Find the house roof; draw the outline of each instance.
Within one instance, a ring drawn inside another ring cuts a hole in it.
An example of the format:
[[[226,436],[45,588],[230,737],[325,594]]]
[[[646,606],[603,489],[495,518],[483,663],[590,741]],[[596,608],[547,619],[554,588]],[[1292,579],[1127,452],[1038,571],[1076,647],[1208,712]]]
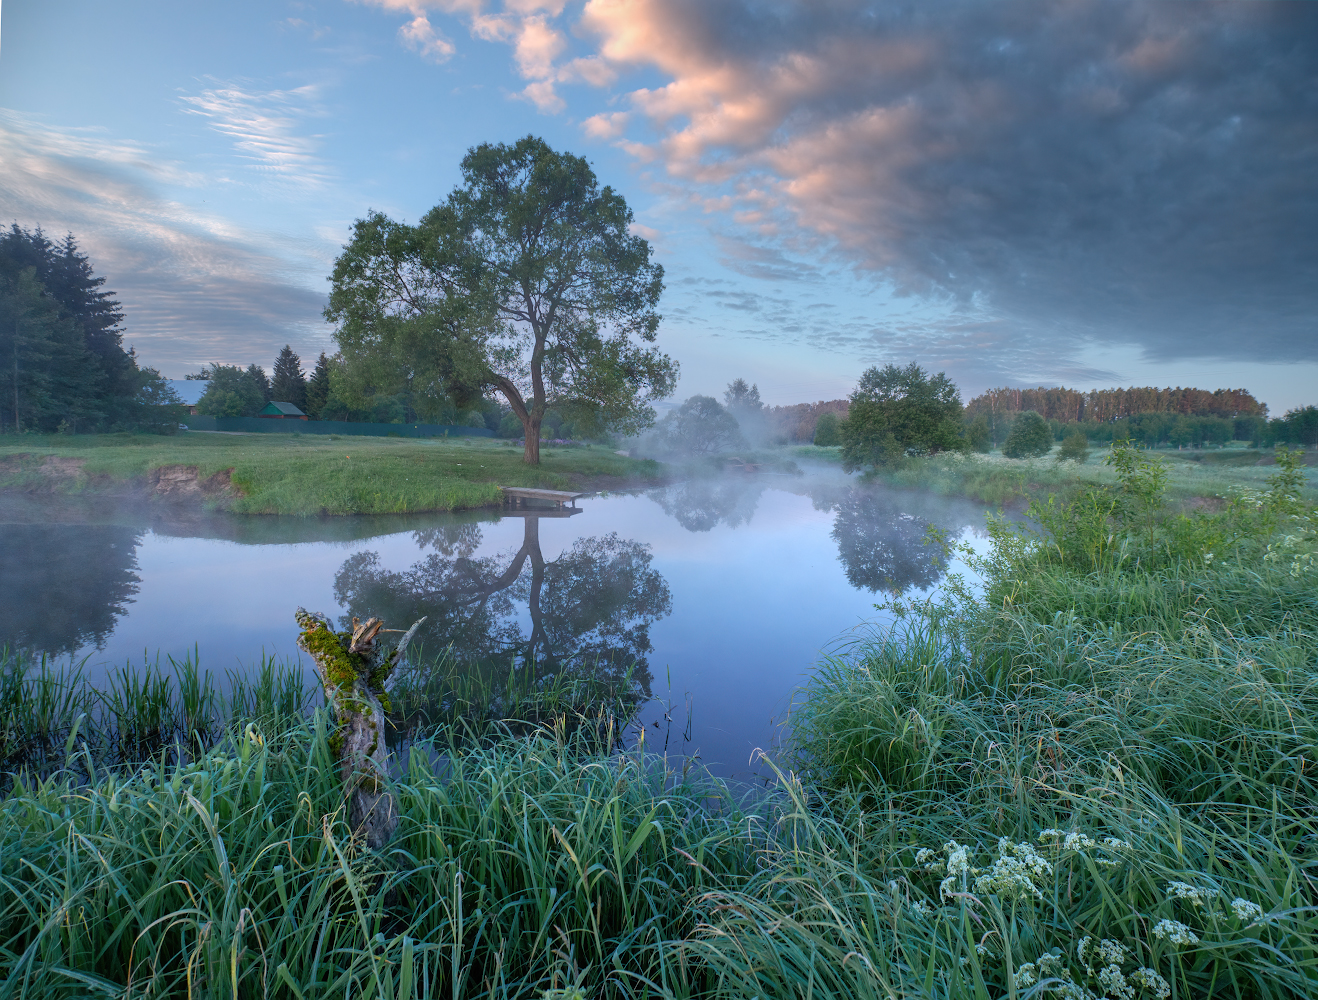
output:
[[[305,416],[304,412],[290,402],[270,401],[259,413],[266,415]]]

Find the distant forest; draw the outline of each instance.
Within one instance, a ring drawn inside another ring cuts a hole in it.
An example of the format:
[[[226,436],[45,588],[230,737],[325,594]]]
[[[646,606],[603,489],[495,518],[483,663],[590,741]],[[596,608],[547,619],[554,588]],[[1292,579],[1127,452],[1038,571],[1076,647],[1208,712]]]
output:
[[[111,430],[174,432],[183,411],[177,396],[155,369],[140,366],[132,350],[123,350],[122,309],[71,234],[54,243],[40,229],[26,230],[13,223],[8,231],[0,231],[0,433],[31,431],[72,433]]]
[[[1281,443],[1308,446],[1318,445],[1318,407],[1309,406],[1289,411],[1280,418],[1268,420],[1268,407],[1244,389],[1219,389],[1137,387],[1082,391],[1064,388],[1001,388],[988,391],[968,401],[964,413],[967,424],[984,424],[993,445],[1004,441],[1017,414],[1032,411],[1047,419],[1058,441],[1078,427],[1093,444],[1128,438],[1147,446],[1170,445],[1180,447],[1220,446],[1235,439],[1263,447]]]
[[[1062,387],[1050,388],[1039,387],[1030,389],[1004,388],[992,389],[970,400],[964,411],[970,420],[981,414],[992,415],[1034,410],[1046,419],[1067,422],[1106,422],[1137,415],[1159,413],[1230,418],[1241,416],[1267,416],[1267,408],[1244,389],[1224,389],[1211,391],[1194,388],[1177,388],[1137,387],[1082,391]]]

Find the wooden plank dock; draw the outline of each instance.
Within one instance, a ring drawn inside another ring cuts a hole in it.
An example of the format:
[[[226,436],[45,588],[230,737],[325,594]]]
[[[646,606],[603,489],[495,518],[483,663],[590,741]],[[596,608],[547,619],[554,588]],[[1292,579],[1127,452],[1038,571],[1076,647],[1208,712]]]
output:
[[[560,508],[570,503],[575,507],[575,502],[578,498],[588,495],[588,492],[570,492],[544,489],[513,487],[500,487],[504,495],[505,500],[515,507],[520,506],[526,506],[527,500],[544,501],[549,502]]]

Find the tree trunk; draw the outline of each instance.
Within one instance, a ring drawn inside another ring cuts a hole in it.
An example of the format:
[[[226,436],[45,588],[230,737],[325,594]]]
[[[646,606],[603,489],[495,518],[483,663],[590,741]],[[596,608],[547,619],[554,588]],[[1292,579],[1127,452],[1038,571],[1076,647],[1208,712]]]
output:
[[[327,617],[298,608],[295,616],[299,627],[298,646],[312,657],[327,698],[334,711],[338,727],[331,740],[340,762],[341,779],[349,802],[349,823],[355,834],[362,836],[371,848],[379,849],[387,842],[399,822],[394,800],[387,790],[388,769],[385,730],[389,699],[385,686],[392,669],[404,658],[407,646],[424,618],[412,625],[394,650],[386,652],[378,641],[384,622],[375,617],[363,622],[353,618],[353,632],[335,633]]]
[[[525,438],[524,459],[525,464],[538,465],[540,461],[540,440],[541,418],[533,414],[524,423]]]

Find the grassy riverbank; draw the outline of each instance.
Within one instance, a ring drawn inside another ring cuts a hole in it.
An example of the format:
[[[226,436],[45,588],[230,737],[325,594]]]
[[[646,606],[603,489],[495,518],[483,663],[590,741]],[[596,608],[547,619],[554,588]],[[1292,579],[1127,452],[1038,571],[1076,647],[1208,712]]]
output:
[[[1008,459],[995,452],[989,455],[948,453],[927,458],[909,459],[895,468],[876,469],[866,474],[867,478],[895,487],[959,496],[997,505],[1026,501],[1053,493],[1069,498],[1090,485],[1110,485],[1116,482],[1116,473],[1103,462],[1110,449],[1094,448],[1085,462],[1057,461],[1051,456],[1032,459]],[[1184,504],[1227,497],[1233,490],[1259,488],[1275,470],[1271,450],[1231,449],[1211,451],[1155,450],[1147,454],[1165,464],[1168,472],[1167,494],[1173,500]],[[841,448],[798,446],[787,449],[796,459],[841,465]],[[1318,466],[1306,466],[1306,494],[1318,499]]]
[[[525,466],[520,448],[489,438],[409,439],[184,433],[174,437],[130,435],[0,437],[0,491],[131,494],[220,507],[241,513],[310,515],[327,514],[404,513],[481,507],[500,502],[499,485],[573,490],[616,489],[653,484],[661,479],[658,463],[627,458],[600,446],[544,448],[540,467]]]
[[[750,802],[695,770],[676,774],[638,750],[608,755],[549,726],[538,737],[414,746],[395,785],[402,823],[386,851],[365,851],[347,831],[324,718],[240,721],[194,762],[111,771],[78,755],[78,741],[55,727],[46,739],[68,768],[43,782],[25,780],[0,805],[0,972],[12,997],[125,996],[216,996],[864,998],[919,997],[1298,998],[1318,993],[1318,767],[1318,513],[1301,499],[1296,469],[1274,469],[1262,489],[1216,511],[1181,515],[1165,505],[1157,471],[1132,460],[1115,486],[1033,511],[1044,531],[994,521],[982,592],[952,585],[941,603],[896,604],[897,623],[821,665],[799,698],[777,788]]]

